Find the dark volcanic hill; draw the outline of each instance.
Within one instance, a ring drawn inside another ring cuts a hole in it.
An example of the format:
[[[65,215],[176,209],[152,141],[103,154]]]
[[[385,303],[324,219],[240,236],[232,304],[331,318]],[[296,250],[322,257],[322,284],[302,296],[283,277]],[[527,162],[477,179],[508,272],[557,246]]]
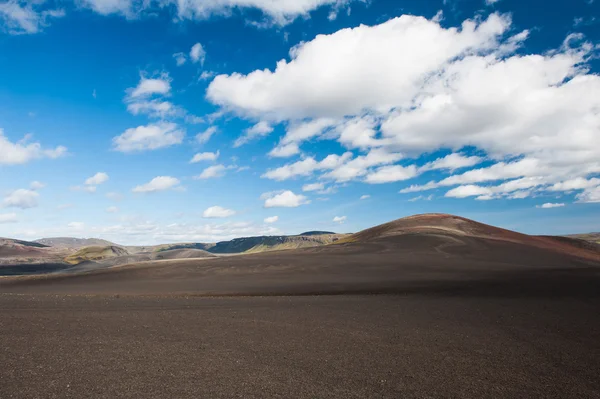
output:
[[[330,245],[202,260],[185,259],[159,263],[150,262],[70,277],[51,277],[15,283],[6,282],[2,289],[35,291],[111,293],[230,294],[293,294],[392,293],[419,290],[478,289],[496,284],[496,288],[508,290],[532,289],[559,294],[571,288],[570,278],[583,283],[578,289],[578,295],[596,289],[600,276],[600,252],[594,248],[579,245],[580,241],[561,238],[531,236],[494,227],[456,216],[437,214],[427,214],[402,219],[362,231]],[[239,251],[252,247],[256,242],[249,239],[231,240],[239,245]]]

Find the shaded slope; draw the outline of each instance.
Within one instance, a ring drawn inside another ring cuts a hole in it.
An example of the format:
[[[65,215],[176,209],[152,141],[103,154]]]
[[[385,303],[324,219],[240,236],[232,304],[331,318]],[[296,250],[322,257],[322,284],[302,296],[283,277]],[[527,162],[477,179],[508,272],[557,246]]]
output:
[[[212,259],[151,262],[67,277],[57,276],[30,279],[26,278],[0,282],[0,290],[24,292],[127,294],[223,295],[296,295],[319,294],[469,292],[473,295],[559,296],[600,296],[600,263],[591,259],[594,251],[584,250],[591,256],[586,258],[580,256],[582,250],[567,243],[552,249],[546,248],[548,241],[449,216],[439,217],[419,217],[424,223],[420,226],[409,218],[407,227],[404,219],[353,235],[354,242],[294,250],[262,253]],[[440,220],[440,225],[434,225],[432,220]]]

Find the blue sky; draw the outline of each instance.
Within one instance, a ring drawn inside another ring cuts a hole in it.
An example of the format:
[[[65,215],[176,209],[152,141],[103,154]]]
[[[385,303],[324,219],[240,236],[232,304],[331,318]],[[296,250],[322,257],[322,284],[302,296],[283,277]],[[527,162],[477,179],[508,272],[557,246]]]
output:
[[[478,0],[409,1],[357,0],[191,0],[187,2],[118,0],[0,1],[0,236],[29,239],[53,236],[101,237],[125,244],[223,240],[247,235],[292,234],[314,229],[351,232],[415,213],[445,212],[528,233],[557,234],[600,230],[600,6],[597,0],[548,1]]]

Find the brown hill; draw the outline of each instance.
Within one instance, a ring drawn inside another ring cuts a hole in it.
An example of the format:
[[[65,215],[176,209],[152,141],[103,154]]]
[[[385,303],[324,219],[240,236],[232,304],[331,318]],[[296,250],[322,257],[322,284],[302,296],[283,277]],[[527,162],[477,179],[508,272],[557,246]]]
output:
[[[48,276],[11,282],[7,279],[0,284],[0,289],[32,292],[107,293],[211,295],[277,295],[364,293],[394,293],[424,290],[487,289],[492,285],[494,289],[527,295],[531,291],[554,295],[573,289],[568,293],[580,295],[597,288],[600,261],[598,252],[561,239],[530,236],[494,227],[451,215],[430,214],[401,219],[353,235],[346,242],[316,247],[202,260],[184,259],[136,264],[71,276]],[[575,290],[568,282],[572,279],[583,285]]]
[[[600,247],[578,239],[556,236],[532,236],[492,226],[454,215],[433,213],[417,215],[403,218],[367,229],[352,235],[339,242],[366,242],[409,234],[453,236],[457,238],[464,237],[475,237],[490,240],[498,240],[521,244],[596,260],[600,260]]]

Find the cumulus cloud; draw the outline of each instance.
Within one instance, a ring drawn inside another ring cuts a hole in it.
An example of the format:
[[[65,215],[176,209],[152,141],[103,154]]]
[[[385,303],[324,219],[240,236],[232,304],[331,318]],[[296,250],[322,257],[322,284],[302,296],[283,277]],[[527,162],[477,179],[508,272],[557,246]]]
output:
[[[163,73],[156,78],[148,78],[142,75],[137,86],[126,90],[125,102],[127,105],[127,110],[134,115],[145,114],[151,117],[164,119],[169,116],[181,115],[185,115],[185,111],[179,108],[169,101],[165,101],[164,97],[170,95],[171,91],[171,79],[167,73]]]
[[[203,71],[200,75],[199,80],[203,80],[202,81],[211,79],[213,77],[217,74],[216,73],[212,71]]]
[[[540,208],[545,209],[554,208],[563,207],[566,205],[563,203],[545,203],[541,205],[537,205],[536,208]]]
[[[109,177],[106,173],[102,172],[98,172],[93,176],[85,180],[85,184],[87,185],[91,185],[96,186],[104,183],[109,180]]]
[[[10,0],[0,4],[0,18],[3,30],[10,34],[34,34],[39,32],[45,27],[49,25],[51,19],[61,18],[65,16],[65,11],[61,9],[49,9],[41,10],[42,2],[22,2],[15,0]]]
[[[371,198],[371,196],[369,195],[362,195],[360,198],[360,200],[365,200]]]
[[[264,193],[261,197],[264,201],[264,208],[285,207],[297,207],[301,205],[309,204],[311,202],[306,197],[302,195],[298,195],[289,190],[280,191]]]
[[[596,134],[600,119],[600,76],[590,72],[589,60],[593,58],[594,47],[579,34],[571,34],[553,50],[540,54],[522,54],[519,49],[530,35],[528,31],[514,32],[510,15],[493,13],[486,18],[467,19],[458,27],[442,27],[438,20],[406,15],[372,26],[360,26],[317,37],[291,48],[289,59],[280,60],[272,70],[264,69],[214,77],[207,90],[207,99],[240,117],[286,125],[286,135],[270,155],[292,155],[298,153],[301,142],[315,138],[336,140],[346,148],[365,152],[322,176],[340,182],[359,179],[374,182],[394,181],[434,170],[455,175],[424,185],[407,187],[405,192],[496,181],[494,188],[459,188],[448,195],[481,192],[477,199],[522,198],[534,191],[544,191],[558,183],[575,179],[589,179],[600,172],[600,148],[597,144]],[[307,176],[315,163],[304,159],[293,172],[291,165],[267,173],[264,177]],[[377,164],[367,163],[370,154],[397,154],[403,150],[405,162],[400,169],[396,164],[402,157]],[[413,160],[416,170],[407,162],[441,150],[452,150],[451,154],[420,166]],[[595,187],[579,188],[578,200],[583,201],[594,198]],[[485,160],[492,165],[460,174],[454,174],[458,169],[476,166]],[[478,156],[465,156],[465,148],[474,149]]]
[[[244,134],[237,139],[234,143],[234,147],[239,147],[254,139],[265,136],[269,134],[274,130],[272,126],[267,122],[262,121],[245,130]]]
[[[267,171],[262,177],[280,181],[285,180],[299,176],[308,176],[319,170],[329,170],[337,168],[352,156],[352,153],[348,152],[339,156],[334,154],[326,157],[320,161],[316,161],[313,157],[308,157],[300,161]]]
[[[483,158],[476,156],[465,156],[459,153],[452,153],[442,158],[439,158],[420,167],[419,170],[422,172],[432,170],[436,170],[443,169],[453,171],[457,169],[471,167],[476,165],[482,162]]]
[[[278,216],[272,216],[264,219],[264,223],[271,224],[276,222],[280,219],[279,218]]]
[[[335,223],[342,224],[346,221],[347,217],[345,216],[336,216],[333,218],[333,222]]]
[[[0,214],[0,224],[13,223],[19,222],[18,221],[17,214],[15,213],[3,213],[5,214]]]
[[[3,207],[12,207],[24,209],[33,208],[38,206],[38,201],[39,195],[36,191],[25,189],[18,189],[6,195],[2,203]]]
[[[171,90],[171,80],[168,74],[164,73],[160,77],[154,78],[147,78],[141,75],[138,85],[134,88],[126,90],[128,99],[146,98],[156,94],[163,95],[169,95]]]
[[[168,122],[158,122],[160,123],[146,125],[128,129],[120,135],[113,138],[113,146],[115,150],[126,153],[160,149],[182,143],[185,134],[184,130],[180,129],[177,124]]]
[[[190,161],[190,163],[196,163],[204,161],[214,161],[219,157],[220,153],[221,152],[217,151],[215,152],[207,152],[199,153],[195,154],[193,158]]]
[[[191,62],[194,63],[199,63],[202,65],[204,64],[206,56],[206,52],[204,48],[201,43],[197,43],[192,46],[192,47],[189,54]]]
[[[136,101],[131,103],[127,105],[127,109],[131,114],[135,115],[142,114],[146,114],[152,117],[163,118],[177,114],[180,110],[174,105],[170,102],[156,99],[150,100]]]
[[[232,216],[236,214],[236,211],[219,206],[214,206],[207,208],[203,213],[203,217],[206,218],[224,218]]]
[[[472,196],[483,196],[492,195],[493,191],[487,187],[483,187],[475,185],[463,185],[452,189],[448,191],[445,195],[447,197],[460,198],[464,198]]]
[[[177,66],[181,66],[185,64],[187,60],[186,54],[182,52],[178,52],[178,53],[173,54],[173,59],[174,57]]]
[[[204,144],[209,141],[212,136],[218,132],[218,127],[214,126],[211,126],[204,131],[196,135],[196,141],[200,144]]]
[[[412,178],[418,175],[417,169],[415,165],[404,166],[398,165],[391,165],[387,166],[381,167],[374,171],[368,174],[365,179],[365,183],[377,184],[393,182],[405,180]]]
[[[295,142],[283,145],[279,145],[271,150],[269,153],[269,157],[274,157],[285,158],[290,157],[299,153],[300,151],[298,146]]]
[[[45,158],[52,159],[59,158],[67,154],[67,148],[63,146],[59,146],[53,149],[49,149],[43,148],[41,144],[37,142],[30,142],[31,136],[27,135],[19,141],[12,143],[4,134],[3,129],[0,129],[0,159],[0,165],[11,165],[24,164],[33,160]]]
[[[203,179],[218,178],[224,176],[226,171],[228,168],[225,166],[221,164],[217,165],[215,165],[208,167],[202,171],[200,175],[194,177],[194,179]]]
[[[159,176],[154,178],[148,183],[137,186],[132,189],[132,192],[137,193],[149,193],[170,190],[175,189],[180,187],[180,183],[179,179],[173,177],[167,176]]]
[[[596,203],[600,202],[600,185],[598,185],[598,186],[585,189],[583,192],[578,194],[577,196],[578,202],[589,203]]]
[[[302,190],[303,191],[308,192],[313,191],[317,191],[324,190],[324,184],[322,183],[310,183],[312,184],[307,184],[303,185]]]

